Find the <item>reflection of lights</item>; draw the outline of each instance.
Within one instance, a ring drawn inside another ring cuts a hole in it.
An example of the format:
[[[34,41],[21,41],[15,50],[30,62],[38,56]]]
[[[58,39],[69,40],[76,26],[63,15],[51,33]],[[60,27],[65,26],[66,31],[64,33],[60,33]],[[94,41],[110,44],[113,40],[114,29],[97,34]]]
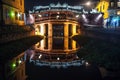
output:
[[[56,18],[59,18],[61,16],[57,15]]]
[[[91,65],[87,62],[85,62],[85,65],[87,66]]]
[[[16,64],[14,62],[12,65],[12,68],[15,68],[16,66]]]
[[[41,17],[43,16],[39,14],[38,16]]]
[[[78,16],[80,15],[76,15],[76,18],[80,17]]]
[[[80,57],[76,56],[77,59]]]
[[[39,29],[37,27],[35,30],[35,34],[38,35],[39,35]]]
[[[41,40],[41,49],[44,49],[44,40]]]
[[[42,56],[42,54],[40,54],[38,58],[40,59]]]
[[[87,62],[84,64],[88,65],[90,63]]]
[[[41,35],[44,35],[44,25],[41,25],[41,27],[40,31]]]
[[[97,22],[102,16],[102,14],[99,14],[95,20]]]
[[[57,12],[57,14],[60,14],[60,12]]]
[[[23,61],[19,60],[19,64]]]
[[[34,19],[33,15],[29,14],[29,18],[27,23],[29,24],[33,24],[34,23]]]
[[[85,22],[88,22],[86,16],[83,14],[82,16]]]
[[[33,53],[30,57],[31,60],[34,56],[34,55]]]
[[[58,60],[60,60],[59,56],[57,59]]]

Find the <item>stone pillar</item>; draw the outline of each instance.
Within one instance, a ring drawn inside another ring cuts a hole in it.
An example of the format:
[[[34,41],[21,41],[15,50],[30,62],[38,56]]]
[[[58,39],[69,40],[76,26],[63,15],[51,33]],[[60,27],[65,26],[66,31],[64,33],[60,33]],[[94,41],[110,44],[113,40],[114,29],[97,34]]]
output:
[[[41,24],[40,27],[40,34],[43,35],[44,35],[45,31],[45,27],[44,24]],[[44,50],[45,44],[45,39],[42,39],[41,42],[40,46],[41,44],[41,49]]]
[[[69,41],[68,36],[68,23],[65,23],[64,26],[64,50],[68,50],[68,39]]]
[[[52,50],[52,41],[53,43],[52,38],[52,24],[50,22],[48,25],[48,49],[51,50]]]
[[[72,40],[72,49],[74,49],[75,51],[76,47],[76,41]]]
[[[77,34],[76,33],[76,24],[73,24],[72,31],[73,35]]]
[[[71,35],[75,35],[76,33],[76,24],[73,24],[72,28],[72,32],[73,34]],[[76,43],[73,39],[72,42],[72,49],[76,49]]]

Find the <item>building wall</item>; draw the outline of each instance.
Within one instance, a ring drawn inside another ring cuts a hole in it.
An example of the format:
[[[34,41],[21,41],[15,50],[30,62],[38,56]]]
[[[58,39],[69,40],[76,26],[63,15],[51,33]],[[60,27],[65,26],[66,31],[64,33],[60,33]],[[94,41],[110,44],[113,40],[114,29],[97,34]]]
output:
[[[114,15],[112,14],[116,15],[120,15],[120,1],[118,0],[110,0],[110,1],[109,5],[110,3],[109,9],[110,15]]]
[[[24,0],[2,0],[3,2],[2,6],[3,8],[3,24],[9,24],[12,25],[10,24],[15,25],[24,25]]]
[[[13,7],[17,9],[21,12],[24,13],[24,0],[2,0],[4,4],[8,5],[9,6]]]
[[[99,4],[96,6],[96,8],[98,11],[99,12],[100,12],[104,13],[104,17],[103,15],[104,19],[107,19],[109,16],[108,7],[109,9],[109,0],[100,0]]]

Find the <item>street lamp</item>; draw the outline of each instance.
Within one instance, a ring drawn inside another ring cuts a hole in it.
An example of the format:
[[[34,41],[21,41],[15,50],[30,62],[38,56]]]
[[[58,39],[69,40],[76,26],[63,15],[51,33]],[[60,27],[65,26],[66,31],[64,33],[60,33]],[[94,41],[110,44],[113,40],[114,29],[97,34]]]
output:
[[[91,6],[91,2],[89,1],[85,3],[86,8],[88,12],[89,14],[90,12]]]
[[[91,2],[89,0],[88,3],[87,1],[85,5],[89,7],[91,4]]]

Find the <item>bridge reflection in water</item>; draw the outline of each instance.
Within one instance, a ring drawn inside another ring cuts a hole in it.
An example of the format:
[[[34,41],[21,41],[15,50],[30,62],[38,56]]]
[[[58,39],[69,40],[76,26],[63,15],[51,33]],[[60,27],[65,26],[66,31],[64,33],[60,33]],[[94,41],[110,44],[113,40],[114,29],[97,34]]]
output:
[[[44,38],[43,40],[36,44],[32,54],[31,53],[30,62],[32,62],[36,65],[41,66],[50,66],[51,68],[54,67],[62,67],[66,68],[70,66],[78,66],[82,65],[82,63],[80,59],[79,58],[76,53],[79,48],[78,44],[73,40],[70,38],[65,37],[63,38],[64,37],[60,38],[54,38],[56,39],[49,37],[51,38]],[[53,40],[51,41],[52,43],[50,44],[46,42],[48,42],[50,41],[48,40]],[[51,46],[50,49],[46,46]],[[62,41],[59,41],[59,39],[61,40],[62,38]],[[54,40],[58,39],[57,40],[57,41]],[[65,47],[68,46],[67,48]]]

